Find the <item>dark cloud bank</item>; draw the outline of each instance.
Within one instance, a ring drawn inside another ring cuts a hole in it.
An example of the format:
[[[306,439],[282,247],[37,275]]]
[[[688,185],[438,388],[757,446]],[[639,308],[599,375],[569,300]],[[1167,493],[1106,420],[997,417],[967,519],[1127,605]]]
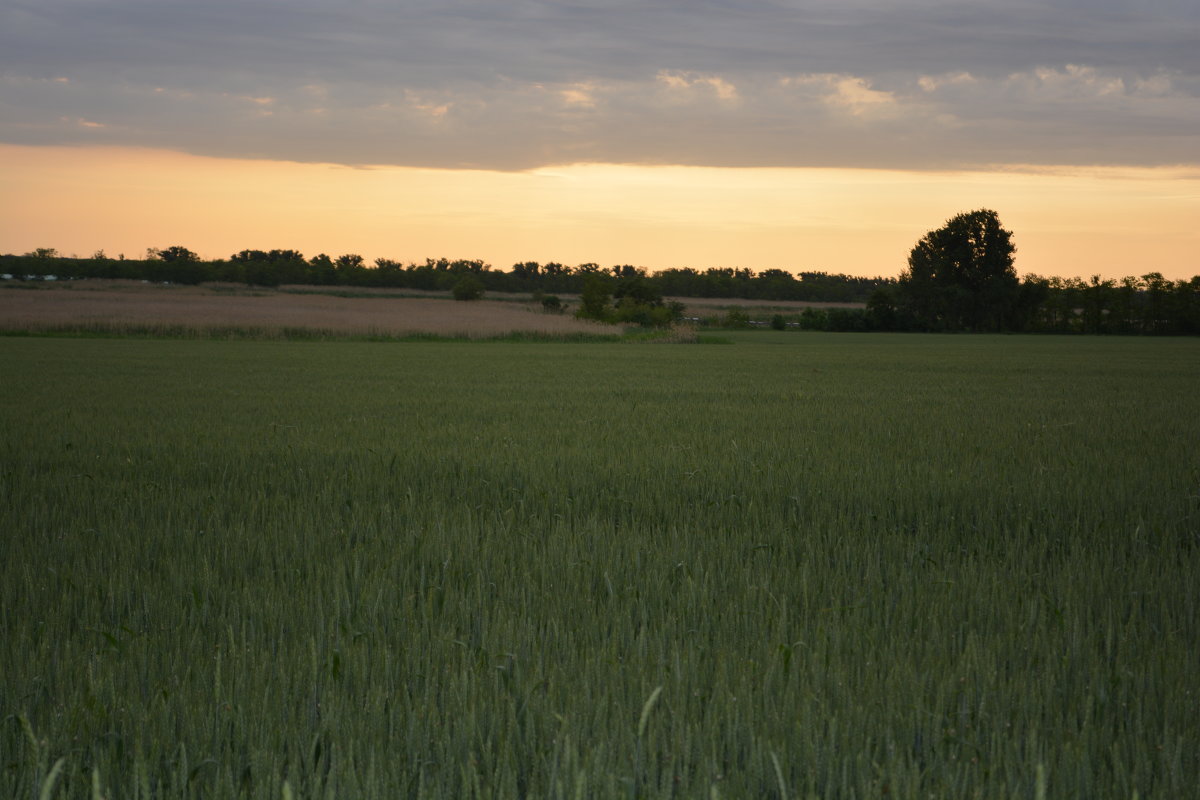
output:
[[[1200,6],[1188,0],[1063,0],[1046,3],[923,2],[886,0],[813,3],[757,0],[634,2],[450,0],[391,3],[347,0],[154,2],[126,0],[41,0],[0,6],[0,141],[19,144],[93,144],[162,147],[209,155],[345,163],[517,169],[572,162],[660,163],[728,166],[831,166],[954,169],[1010,164],[1164,165],[1200,162]]]

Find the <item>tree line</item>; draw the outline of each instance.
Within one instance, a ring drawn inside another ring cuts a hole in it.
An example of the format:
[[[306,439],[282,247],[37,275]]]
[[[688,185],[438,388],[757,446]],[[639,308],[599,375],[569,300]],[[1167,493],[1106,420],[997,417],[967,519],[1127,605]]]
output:
[[[594,262],[570,266],[555,262],[526,261],[513,264],[509,270],[499,270],[482,260],[431,258],[417,264],[377,257],[371,265],[358,253],[332,257],[324,253],[308,258],[295,249],[243,250],[225,259],[203,260],[188,248],[176,246],[149,250],[143,259],[109,258],[102,250],[85,259],[63,257],[48,247],[20,256],[0,255],[0,272],[38,276],[52,274],[62,278],[118,278],[187,284],[230,282],[269,287],[292,284],[450,291],[464,275],[476,277],[486,291],[580,294],[589,276],[648,281],[660,296],[864,303],[874,289],[895,283],[895,279],[871,278],[815,271],[796,274],[773,268],[761,272],[740,268],[675,268],[652,273],[630,264],[604,268]]]
[[[22,255],[0,255],[0,272],[20,277],[113,278],[189,284],[228,282],[259,286],[302,285],[451,291],[457,299],[476,299],[486,292],[531,293],[550,311],[562,309],[557,293],[580,295],[579,316],[644,325],[666,325],[681,318],[683,305],[663,300],[667,297],[717,298],[860,304],[856,307],[804,310],[791,325],[807,329],[854,331],[1031,332],[1113,334],[1200,335],[1200,277],[1171,281],[1158,272],[1118,279],[1016,276],[1012,236],[992,210],[984,209],[958,215],[920,239],[909,254],[907,269],[897,278],[736,268],[676,268],[652,272],[637,266],[519,262],[502,271],[481,260],[426,259],[422,264],[379,258],[369,265],[359,254],[305,256],[295,249],[242,250],[226,259],[204,260],[184,246],[148,250],[144,259],[110,258],[101,250],[89,258],[67,258],[47,247]],[[728,324],[749,323],[740,313],[730,313]],[[785,317],[776,316],[775,327],[789,327]]]

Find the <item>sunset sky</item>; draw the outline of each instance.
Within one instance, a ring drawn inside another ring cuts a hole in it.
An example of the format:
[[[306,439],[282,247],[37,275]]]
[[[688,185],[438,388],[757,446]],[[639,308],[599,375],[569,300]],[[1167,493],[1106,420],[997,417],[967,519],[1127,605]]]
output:
[[[523,260],[636,264],[650,268],[735,266],[896,276],[917,238],[958,212],[992,207],[1015,236],[1018,272],[1068,276],[1164,274],[1177,279],[1200,273],[1200,10],[1195,0],[964,0],[657,0],[500,1],[496,0],[0,0],[0,253],[54,247],[65,253],[141,256],[147,248],[182,244],[211,259],[247,248],[283,248],[422,261],[427,257],[481,258],[502,269]]]

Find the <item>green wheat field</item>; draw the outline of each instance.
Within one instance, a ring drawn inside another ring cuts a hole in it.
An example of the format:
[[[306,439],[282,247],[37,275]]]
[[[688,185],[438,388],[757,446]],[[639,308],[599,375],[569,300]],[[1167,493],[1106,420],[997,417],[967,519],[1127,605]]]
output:
[[[25,798],[1180,798],[1200,796],[1200,340],[820,334],[747,332],[726,345],[479,342],[329,342],[0,338],[0,797]]]

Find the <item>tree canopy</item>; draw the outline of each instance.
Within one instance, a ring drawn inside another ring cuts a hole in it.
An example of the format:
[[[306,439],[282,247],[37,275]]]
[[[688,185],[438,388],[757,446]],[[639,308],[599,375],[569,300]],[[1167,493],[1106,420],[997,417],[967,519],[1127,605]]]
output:
[[[949,330],[1000,330],[1009,327],[1018,299],[1019,281],[1014,268],[1012,233],[1003,228],[995,211],[981,209],[957,215],[940,228],[929,232],[913,247],[908,260],[908,268],[901,276],[899,288],[908,308],[922,328]]]

